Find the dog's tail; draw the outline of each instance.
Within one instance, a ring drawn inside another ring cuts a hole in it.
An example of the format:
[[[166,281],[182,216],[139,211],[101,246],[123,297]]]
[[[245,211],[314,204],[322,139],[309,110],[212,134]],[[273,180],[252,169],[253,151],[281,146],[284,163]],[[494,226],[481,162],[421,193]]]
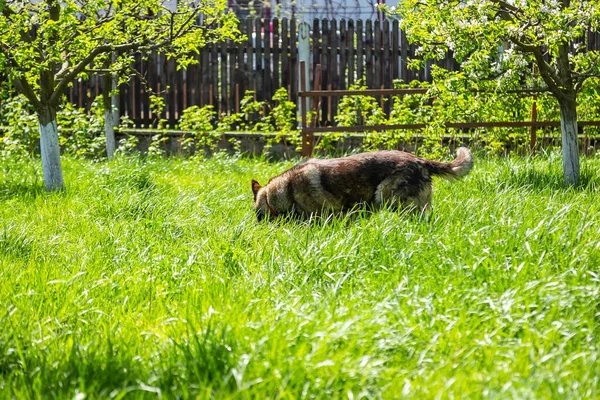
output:
[[[469,149],[465,147],[460,147],[457,151],[457,156],[451,163],[446,163],[429,160],[424,160],[424,165],[431,175],[437,175],[450,180],[464,177],[470,172],[473,166],[473,156]]]

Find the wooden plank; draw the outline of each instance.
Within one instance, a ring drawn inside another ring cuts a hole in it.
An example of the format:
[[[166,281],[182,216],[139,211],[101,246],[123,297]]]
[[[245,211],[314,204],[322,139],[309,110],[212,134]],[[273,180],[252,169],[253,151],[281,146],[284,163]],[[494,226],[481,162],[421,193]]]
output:
[[[159,95],[163,98],[166,104],[168,104],[168,98],[167,94],[168,92],[167,87],[169,83],[167,79],[168,75],[168,61],[164,55],[162,55],[161,58],[160,82],[160,89],[161,91]],[[165,107],[160,115],[157,115],[156,120],[157,124],[159,119],[166,119],[167,117],[166,110],[167,112],[167,107]]]
[[[390,66],[391,70],[392,88],[393,86],[393,80],[400,79],[400,61],[399,57],[400,45],[400,36],[399,21],[395,19],[392,24],[391,41],[391,59]]]
[[[321,54],[321,81],[318,89],[315,85],[317,83],[315,75],[313,75],[313,90],[318,90],[322,87],[327,88],[330,82],[331,56],[328,48],[331,46],[329,28],[329,20],[323,19],[321,22],[321,35],[322,39]],[[321,108],[321,123],[326,124],[329,111],[329,102],[323,102]],[[318,63],[313,70],[313,74],[318,68]]]
[[[128,85],[126,84],[123,84],[119,85],[119,106],[120,114],[123,116],[127,115],[129,117],[127,102],[128,95],[127,91],[128,89]],[[77,87],[78,90],[81,87]],[[78,83],[77,80],[76,83]]]
[[[187,107],[196,106],[200,104],[198,85],[198,64],[193,64],[188,67],[187,74],[187,93],[188,91],[187,99],[188,97]],[[195,58],[200,62],[200,56],[196,54]]]
[[[316,91],[312,90],[304,92],[299,92],[299,97],[311,97],[317,95],[324,97],[346,96],[355,95],[360,95],[375,96],[382,95],[387,96],[392,95],[415,94],[423,94],[427,93],[428,89],[422,88],[407,88],[403,89],[375,89],[353,90],[328,90]]]
[[[128,82],[129,90],[128,101],[129,111],[132,119],[135,126],[140,126],[141,122],[138,103],[139,97],[139,78],[136,76],[131,76]],[[89,99],[93,99],[94,88],[95,82],[90,81],[88,84],[87,94],[89,97]],[[136,54],[132,66],[135,70],[139,71],[140,69],[139,60]]]
[[[254,31],[254,21],[250,18],[246,18],[246,34],[248,39],[246,43],[246,52],[244,77],[244,83],[243,88],[241,92],[243,96],[247,90],[253,90],[255,83],[255,60],[254,47],[253,43],[254,41],[253,37]]]
[[[308,129],[307,122],[308,104],[306,96],[302,100],[302,110],[303,110],[301,119],[302,123],[301,125],[302,135],[301,154],[303,157],[307,157],[311,156],[313,150],[314,140],[314,135],[306,130]],[[307,88],[306,75],[306,62],[302,60],[300,64],[301,82],[301,90],[305,92]]]
[[[264,42],[263,63],[263,76],[264,98],[265,100],[270,101],[272,97],[273,93],[272,61],[272,44],[271,27],[269,19],[264,19],[263,22]]]
[[[255,96],[259,101],[264,99],[263,80],[263,47],[261,33],[262,25],[260,19],[255,19],[254,23],[255,29],[254,43],[255,55],[255,67],[254,71],[255,73],[254,88],[252,88],[255,92]]]
[[[339,29],[340,33],[339,44],[340,48],[339,59],[339,78],[338,85],[337,89],[343,90],[346,89],[347,76],[346,72],[347,68],[347,60],[348,56],[347,51],[347,36],[348,34],[346,24],[346,20],[342,19],[340,22],[340,27]]]
[[[490,128],[498,128],[500,127],[509,128],[546,127],[560,127],[560,121],[508,121],[506,122],[473,122],[445,123],[446,128],[461,129]],[[356,132],[379,131],[399,129],[404,129],[408,130],[415,129],[424,129],[428,125],[424,123],[416,123],[414,124],[405,124],[383,125],[364,126],[342,127],[331,126],[323,127],[308,127],[303,130],[304,134],[330,132]],[[577,126],[600,126],[600,121],[579,121]]]
[[[198,74],[200,85],[199,84],[200,106],[202,107],[207,105],[210,103],[208,87],[210,80],[210,51],[209,47],[204,47],[200,52],[200,65],[198,69]]]
[[[218,70],[219,59],[218,48],[216,43],[210,44],[210,53],[211,60],[210,65],[209,90],[210,102],[215,108],[216,111],[219,107],[218,85],[219,79],[219,68]]]
[[[239,94],[241,90],[244,90],[247,80],[247,75],[246,77],[247,69],[246,52],[247,42],[236,43],[236,67],[235,65],[233,84],[237,91],[233,93]],[[241,21],[239,26],[242,34],[246,35],[246,24]],[[232,109],[233,110],[239,107],[239,101],[234,96],[234,105]]]
[[[141,55],[137,56],[138,60],[138,68],[139,76],[137,75],[135,76],[136,84],[136,103],[139,125],[136,126],[144,126],[146,118],[144,114],[144,99],[146,90],[146,86],[145,81],[147,74],[147,59]]]
[[[354,20],[348,20],[348,30],[346,36],[346,45],[348,53],[348,57],[347,62],[348,70],[347,74],[348,80],[347,82],[349,87],[353,85],[355,81],[355,67],[356,53],[354,25]]]
[[[312,104],[311,113],[314,118],[312,118],[310,126],[314,128],[317,126],[318,116],[321,99],[321,97],[317,95],[312,98]],[[314,76],[314,88],[313,92],[318,93],[322,87],[321,82],[322,72],[320,63],[315,67]]]
[[[143,127],[151,127],[151,117],[149,108],[150,104],[149,99],[150,93],[155,90],[156,72],[156,53],[152,53],[148,55],[144,64],[145,66],[143,73],[146,80],[146,84],[143,89],[143,92],[141,100],[141,106],[143,114]]]
[[[330,21],[329,40],[329,73],[329,82],[328,86],[330,86],[334,89],[340,89],[338,63],[338,51],[340,47],[340,43],[339,36],[337,32],[337,22],[335,19]],[[326,118],[327,124],[333,124],[333,117],[337,111],[338,98],[336,97],[331,99],[331,103],[328,105],[329,111],[328,117]]]
[[[363,21],[359,19],[356,23],[357,42],[356,59],[357,82],[360,82],[361,85],[365,85],[367,80],[363,78],[365,73],[364,68],[364,42]]]
[[[315,68],[317,64],[323,64],[322,55],[322,44],[320,23],[318,19],[315,18],[313,21],[312,40],[313,49],[312,54],[313,59],[312,60],[312,65],[309,70],[309,75],[310,77]],[[311,86],[309,82],[307,82],[307,87]],[[306,68],[309,68],[308,64]]]
[[[383,57],[382,40],[382,36],[381,25],[379,20],[375,20],[373,30],[374,39],[373,62],[373,74],[374,72],[373,87],[376,88],[382,88],[383,80],[382,74],[383,70]]]
[[[220,114],[222,113],[226,113],[228,108],[228,81],[227,77],[228,57],[228,52],[227,50],[228,44],[224,42],[217,43],[219,53],[218,66],[220,74],[218,78],[219,80],[218,90]]]
[[[390,61],[391,51],[391,43],[390,45],[391,38],[390,25],[387,19],[383,21],[383,30],[382,45],[383,59],[382,78],[382,82],[383,87],[388,88],[393,88],[392,79],[392,69]]]
[[[299,71],[298,68],[298,59],[297,36],[297,22],[295,18],[290,19],[290,35],[289,39],[290,45],[289,65],[290,69],[290,75],[289,77],[290,81],[289,85],[291,89],[290,91],[290,95],[292,99],[296,99],[298,91],[298,79],[297,79]]]
[[[400,71],[400,77],[404,83],[409,83],[408,59],[409,52],[408,51],[409,47],[407,38],[405,33],[402,29],[400,32],[400,62],[401,66]]]
[[[239,50],[242,44],[231,42],[233,41],[228,40],[226,44],[228,51],[229,55],[228,62],[228,105],[228,115],[234,112],[235,106],[235,90],[237,78],[238,65],[239,61]]]
[[[272,21],[272,36],[271,34],[272,42],[272,91],[274,95],[274,91],[281,87],[280,76],[280,69],[281,65],[280,60],[280,52],[279,45],[281,38],[280,36],[279,21],[276,17]]]
[[[532,125],[530,129],[530,151],[532,154],[535,150],[537,138],[537,127],[533,125]],[[533,123],[537,122],[537,97],[534,97],[534,100],[532,105],[531,116],[531,122]]]
[[[373,28],[371,19],[366,21],[365,48],[365,68],[366,84],[368,88],[380,88],[375,85],[373,67],[374,57],[373,52],[373,47],[374,43],[373,38]]]
[[[176,125],[177,119],[176,115],[178,98],[177,97],[178,91],[177,84],[176,67],[174,59],[169,59],[167,63],[168,68],[167,71],[167,80],[169,88],[168,90],[166,104],[166,110],[168,114],[168,123],[170,127],[174,127]]]
[[[289,26],[288,28],[289,21],[287,18],[283,18],[281,22],[281,30],[280,34],[281,42],[281,87],[287,88],[291,84],[290,80],[290,76],[289,53],[289,49],[290,41],[288,36],[289,34]],[[289,90],[287,95],[290,95]],[[296,41],[293,38],[292,41]]]
[[[182,69],[177,70],[177,64],[175,59],[174,61],[174,73],[175,81],[174,79],[175,93],[176,103],[174,108],[176,121],[175,120],[175,124],[177,124],[178,120],[182,114],[184,108],[185,108],[184,104],[185,100],[183,99],[187,96],[186,89],[186,84],[185,80],[186,76],[185,71]]]

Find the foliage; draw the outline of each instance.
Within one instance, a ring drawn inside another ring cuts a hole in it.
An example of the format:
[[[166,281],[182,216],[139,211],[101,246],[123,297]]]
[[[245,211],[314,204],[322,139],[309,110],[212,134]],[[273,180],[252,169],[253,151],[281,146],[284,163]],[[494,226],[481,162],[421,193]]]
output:
[[[288,91],[284,88],[279,88],[275,93],[272,99],[275,105],[271,110],[269,114],[262,119],[263,126],[269,127],[271,132],[276,132],[275,136],[267,139],[266,150],[274,144],[282,142],[286,147],[291,146],[298,148],[301,144],[301,140],[300,133],[297,129],[296,104],[288,99]],[[288,158],[291,158],[288,153]]]
[[[203,107],[193,106],[184,110],[179,122],[179,128],[183,131],[193,131],[192,136],[187,137],[185,136],[181,138],[182,142],[181,144],[184,151],[189,152],[196,148],[201,149],[205,148],[210,151],[215,151],[218,142],[221,138],[221,133],[216,130],[213,125],[216,115],[213,105],[208,105]]]
[[[564,179],[567,185],[576,184],[580,176],[577,116],[577,95],[590,77],[600,77],[600,50],[587,45],[590,39],[587,31],[597,32],[600,27],[600,8],[597,1],[575,0],[559,0],[550,2],[542,0],[530,0],[517,2],[500,0],[466,1],[424,0],[402,0],[394,12],[398,15],[402,29],[406,31],[407,39],[418,46],[418,59],[412,60],[414,66],[422,65],[428,59],[441,59],[450,51],[461,65],[461,71],[454,75],[462,77],[476,87],[480,82],[493,81],[497,90],[529,88],[545,88],[555,97],[560,105]]]
[[[174,3],[166,0],[146,0],[82,1],[72,0],[13,1],[1,0],[0,5],[0,68],[9,84],[26,97],[36,112],[43,136],[40,142],[45,184],[47,190],[65,190],[61,168],[56,117],[56,112],[62,104],[65,91],[78,78],[86,78],[90,72],[101,72],[107,77],[120,76],[121,84],[128,80],[126,72],[130,72],[136,56],[147,57],[153,51],[166,54],[167,58],[176,58],[178,67],[184,67],[196,61],[194,57],[207,42],[241,39],[235,15],[227,11],[226,0],[178,1]]]
[[[84,109],[79,109],[69,103],[65,103],[64,107],[57,112],[57,119],[60,134],[59,139],[62,151],[68,154],[89,158],[99,158],[104,154],[105,138],[101,133],[103,126],[103,107],[99,96],[92,104],[90,113],[86,113]],[[13,96],[3,103],[0,112],[0,124],[6,127],[0,142],[0,153],[3,158],[29,155],[37,152],[39,147],[39,128],[37,118],[31,105],[24,96]]]
[[[104,125],[104,110],[101,96],[98,96],[91,105],[90,113],[86,114],[84,109],[78,109],[72,104],[65,102],[65,106],[57,113],[57,122],[60,134],[59,141],[63,152],[78,156],[90,158],[101,158],[105,152],[106,138],[102,133]]]
[[[0,153],[2,158],[8,158],[12,156],[20,157],[27,154],[31,154],[39,148],[39,130],[37,120],[33,108],[24,96],[12,96],[2,102],[0,116],[0,125],[6,127],[0,142]]]
[[[366,149],[377,149],[381,148],[396,149],[408,148],[424,155],[441,155],[443,137],[460,142],[462,134],[474,145],[479,146],[491,153],[504,153],[510,149],[523,150],[528,149],[530,128],[480,128],[461,131],[445,127],[445,122],[471,122],[530,121],[533,102],[537,103],[538,120],[551,121],[559,121],[558,103],[550,93],[541,93],[535,96],[498,91],[492,82],[480,82],[476,92],[467,83],[461,73],[450,73],[434,66],[431,71],[435,79],[433,84],[415,81],[408,85],[399,81],[395,83],[395,88],[424,88],[429,90],[426,94],[414,94],[393,96],[390,103],[390,117],[386,117],[384,112],[376,98],[369,96],[344,96],[339,103],[336,121],[339,126],[370,125],[426,124],[425,129],[370,131],[366,133],[364,142]],[[584,86],[578,97],[578,110],[582,120],[600,120],[600,97],[597,87],[597,80],[591,79]],[[344,137],[343,133],[325,134],[320,141],[332,147],[332,143]],[[598,128],[586,127],[583,131],[588,135],[597,135]],[[351,88],[359,90],[365,87],[356,85]],[[555,128],[553,135],[557,137]]]
[[[475,168],[465,180],[450,182],[435,180],[434,209],[427,219],[386,210],[371,215],[358,209],[353,215],[310,224],[285,221],[257,224],[251,209],[250,179],[264,181],[293,165],[219,156],[208,159],[118,157],[108,164],[67,157],[63,160],[69,191],[64,194],[43,194],[38,165],[30,160],[0,160],[0,274],[0,388],[5,398],[143,398],[154,397],[173,398],[438,398],[599,398],[600,334],[598,327],[600,241],[600,158],[584,159],[582,185],[568,190],[562,189],[559,154],[541,157],[477,159]]]
[[[96,1],[80,2],[72,0],[61,1],[49,0],[38,2],[2,1],[0,8],[0,67],[7,75],[8,80],[36,106],[46,104],[58,106],[65,89],[78,77],[87,77],[90,68],[107,72],[120,73],[129,69],[136,54],[146,55],[151,51],[163,52],[170,58],[176,56],[179,68],[194,62],[192,57],[208,42],[239,37],[235,15],[226,12],[226,2],[222,0],[178,1],[174,10],[163,0],[134,1],[126,0],[104,2]],[[198,24],[197,20],[201,14],[203,23]],[[122,80],[127,77],[121,74]]]
[[[369,125],[426,124],[426,128],[419,130],[402,129],[371,131],[365,134],[364,144],[366,149],[409,149],[422,155],[439,156],[445,153],[444,137],[459,143],[464,135],[471,145],[494,154],[504,153],[510,150],[524,151],[529,149],[530,128],[496,128],[461,130],[446,128],[444,122],[459,122],[530,121],[533,102],[537,103],[538,120],[555,121],[559,119],[558,103],[552,95],[545,93],[532,96],[494,91],[491,83],[480,83],[478,92],[474,92],[459,75],[433,67],[434,84],[414,81],[408,85],[395,81],[395,88],[426,88],[429,93],[394,96],[389,100],[390,116],[386,117],[379,101],[371,96],[347,96],[340,99],[336,123],[341,126]],[[268,146],[284,141],[285,145],[300,146],[299,132],[295,129],[296,119],[295,103],[288,101],[286,89],[280,89],[274,97],[275,106],[271,108],[265,101],[256,101],[252,92],[245,93],[240,113],[224,115],[217,121],[213,107],[191,107],[183,111],[178,124],[179,129],[195,133],[182,139],[180,147],[186,153],[201,147],[214,150],[223,133],[238,130],[267,133]],[[68,124],[61,131],[61,144],[65,153],[72,154],[79,153],[87,157],[99,157],[104,139],[97,136],[101,129],[102,103],[95,102],[87,115],[69,105],[59,113],[59,125]],[[13,153],[30,154],[36,151],[39,134],[33,111],[23,97],[13,97],[5,101],[0,112],[0,124],[13,127],[3,138],[3,150],[6,154]],[[581,120],[600,120],[600,97],[597,79],[590,79],[579,92],[578,111]],[[153,136],[149,154],[162,155],[166,153],[169,136],[165,134],[168,120],[158,117],[164,113],[165,101],[164,96],[151,96],[153,124],[164,131]],[[317,150],[331,154],[336,152],[337,143],[349,135],[343,132],[325,133],[317,139]],[[131,136],[120,140],[119,153],[131,153],[137,145],[137,137]],[[539,135],[558,139],[557,128],[537,131]],[[120,130],[134,127],[132,121],[123,115]],[[584,135],[598,136],[598,127],[584,127]],[[356,85],[351,89],[359,90],[365,86]]]
[[[412,60],[413,64],[422,66],[426,59],[443,58],[450,50],[461,65],[461,74],[476,85],[479,81],[492,79],[499,89],[519,89],[525,87],[548,87],[556,97],[561,95],[554,89],[565,89],[572,84],[576,92],[590,76],[600,74],[600,51],[586,51],[585,40],[589,29],[596,32],[600,25],[600,9],[594,1],[558,1],[549,3],[538,0],[532,0],[516,3],[497,0],[471,1],[403,0],[392,12],[400,17],[401,28],[405,29],[409,40],[419,45],[418,50],[419,59]],[[570,72],[569,82],[561,81],[567,73],[558,62],[568,56]]]

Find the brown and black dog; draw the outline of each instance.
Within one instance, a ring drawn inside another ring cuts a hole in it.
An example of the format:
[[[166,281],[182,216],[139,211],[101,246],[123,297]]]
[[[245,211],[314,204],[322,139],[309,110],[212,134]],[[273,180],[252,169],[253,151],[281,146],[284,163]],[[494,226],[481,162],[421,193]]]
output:
[[[466,147],[460,147],[457,152],[457,156],[451,163],[446,163],[423,159],[402,151],[382,151],[363,153],[346,157],[325,160],[311,159],[293,167],[273,178],[263,187],[256,181],[252,180],[252,189],[254,196],[254,207],[258,220],[287,215],[306,217],[347,211],[362,203],[376,209],[384,205],[425,211],[431,206],[432,184],[432,176],[439,176],[449,179],[461,178],[469,173],[473,165],[472,153]]]

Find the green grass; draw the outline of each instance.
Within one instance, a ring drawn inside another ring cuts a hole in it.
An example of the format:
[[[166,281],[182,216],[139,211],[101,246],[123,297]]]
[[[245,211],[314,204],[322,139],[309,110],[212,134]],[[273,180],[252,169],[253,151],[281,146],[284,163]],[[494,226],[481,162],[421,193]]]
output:
[[[64,159],[67,194],[44,194],[37,160],[28,162],[0,161],[0,393],[2,398],[139,398],[173,397],[226,398],[230,397],[287,398],[595,398],[600,396],[600,159],[583,159],[583,183],[576,189],[563,189],[559,156],[551,155],[533,159],[478,159],[471,175],[459,182],[434,181],[434,211],[425,219],[384,210],[371,216],[358,212],[354,216],[310,224],[296,222],[256,223],[251,207],[250,179],[256,178],[262,183],[292,164],[219,157],[207,160],[120,158],[111,163]]]

